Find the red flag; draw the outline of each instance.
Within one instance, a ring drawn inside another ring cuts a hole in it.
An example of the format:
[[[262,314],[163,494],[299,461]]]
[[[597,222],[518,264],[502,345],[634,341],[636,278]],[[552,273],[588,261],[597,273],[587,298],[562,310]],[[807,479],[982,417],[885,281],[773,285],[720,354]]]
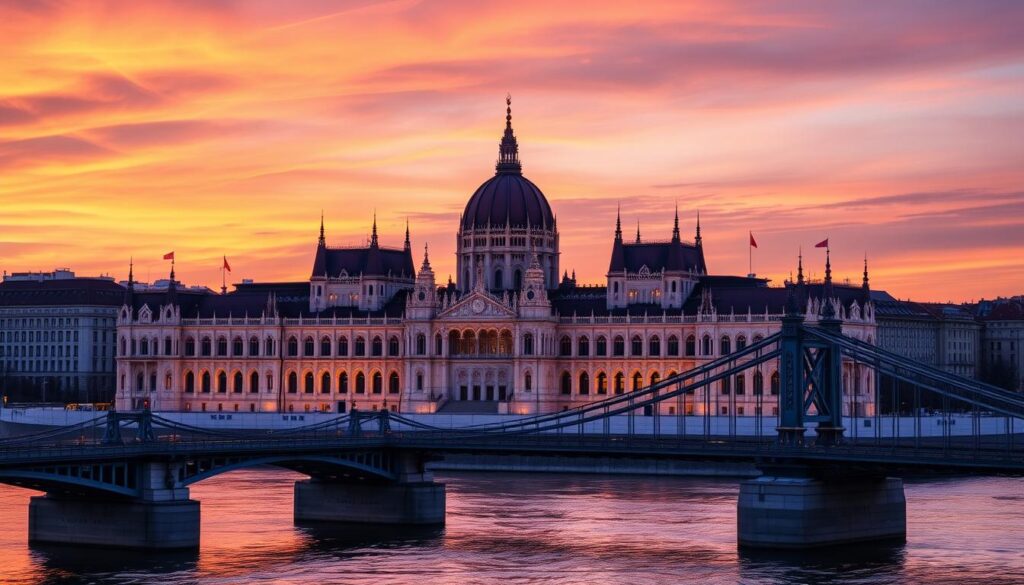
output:
[[[173,251],[164,255],[163,258],[165,260],[174,260],[174,253]]]
[[[828,248],[829,246],[829,241],[827,237],[826,239],[820,242],[815,245],[816,248]]]
[[[223,269],[224,269],[230,272],[231,268],[225,256],[224,255],[223,260]]]
[[[749,243],[750,247],[755,248],[759,247],[758,246],[755,239],[753,238],[752,233],[749,233]]]

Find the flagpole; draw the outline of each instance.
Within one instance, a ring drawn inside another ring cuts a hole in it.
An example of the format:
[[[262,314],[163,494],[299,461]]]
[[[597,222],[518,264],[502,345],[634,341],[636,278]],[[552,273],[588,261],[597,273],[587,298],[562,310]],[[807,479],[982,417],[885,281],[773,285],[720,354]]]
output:
[[[226,257],[222,259],[222,265],[221,269],[222,275],[222,295],[226,293],[226,276],[225,269]]]
[[[749,244],[753,240],[752,236],[752,232],[748,232],[748,273],[752,278],[753,274],[752,267],[752,252],[753,246]]]

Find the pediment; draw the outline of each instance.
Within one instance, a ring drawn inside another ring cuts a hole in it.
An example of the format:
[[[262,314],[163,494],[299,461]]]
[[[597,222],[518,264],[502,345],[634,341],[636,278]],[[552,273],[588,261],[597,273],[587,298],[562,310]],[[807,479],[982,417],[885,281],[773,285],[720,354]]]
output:
[[[450,307],[438,314],[438,319],[494,319],[498,318],[505,319],[515,317],[516,313],[512,309],[485,293],[479,291],[475,291],[460,299]]]

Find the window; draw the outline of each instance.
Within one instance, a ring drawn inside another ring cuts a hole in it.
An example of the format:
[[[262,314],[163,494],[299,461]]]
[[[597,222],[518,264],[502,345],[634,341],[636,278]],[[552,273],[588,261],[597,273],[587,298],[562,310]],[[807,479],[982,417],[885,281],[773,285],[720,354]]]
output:
[[[524,383],[525,391],[530,392],[532,389],[532,376],[528,371],[524,376]]]
[[[228,343],[226,338],[222,337],[217,339],[217,356],[223,357],[228,355]]]
[[[259,389],[259,376],[258,372],[254,371],[250,373],[249,393],[258,393]],[[258,341],[257,343],[257,349],[258,347]]]
[[[563,336],[560,340],[559,351],[559,355],[564,357],[572,355],[572,351],[571,346],[572,346],[571,339],[567,336]]]
[[[652,386],[657,384],[661,381],[660,376],[657,372],[655,372],[651,374],[650,382]]]
[[[373,357],[378,357],[383,355],[383,340],[379,337],[374,337],[372,341],[372,348],[371,353]]]
[[[232,356],[244,356],[244,345],[243,341],[240,337],[236,337],[233,341]]]
[[[503,288],[503,273],[500,268],[495,270],[492,289],[497,290]]]
[[[303,348],[304,352],[303,355],[306,357],[310,357],[314,355],[315,348],[315,344],[313,339],[311,336],[307,336],[304,340]]]
[[[287,344],[288,352],[288,357],[294,357],[298,356],[298,340],[294,337],[290,337]]]
[[[643,353],[643,342],[640,336],[636,334],[631,340],[631,356],[641,356]]]
[[[569,372],[565,372],[561,375],[561,379],[560,390],[562,395],[571,395],[571,382],[572,384],[571,376]]]
[[[602,372],[597,375],[597,382],[596,393],[602,395],[607,394],[608,389],[607,384],[607,375]]]
[[[212,352],[212,343],[209,337],[202,339],[201,346],[201,355],[205,357],[211,356]]]
[[[422,391],[424,386],[424,377],[421,372],[417,372],[416,377],[416,391]]]
[[[581,336],[578,340],[577,345],[577,355],[585,357],[585,356],[589,356],[590,351],[589,348],[589,338],[585,336]]]
[[[210,393],[211,389],[211,378],[209,372],[203,372],[201,378],[201,392],[206,393]]]
[[[741,351],[746,348],[747,344],[747,338],[743,335],[739,335],[736,340],[736,350]]]
[[[275,345],[273,337],[268,336],[265,340],[265,356],[271,356],[275,355]]]
[[[778,371],[773,372],[770,378],[770,395],[779,395],[780,381]]]
[[[355,380],[355,387],[354,391],[358,394],[365,394],[365,375],[361,372],[357,372]]]
[[[622,336],[616,336],[613,341],[613,356],[625,356],[624,341]]]
[[[248,355],[251,357],[257,357],[259,354],[259,341],[257,337],[252,337],[249,341],[249,348]]]
[[[389,394],[398,394],[400,391],[400,380],[399,376],[397,372],[393,372],[389,375],[388,390]]]
[[[421,333],[416,336],[416,353],[421,356],[426,354],[426,336]]]
[[[590,391],[590,383],[589,376],[587,372],[581,372],[579,376],[579,383],[578,390],[580,395],[589,395]]]
[[[382,394],[383,390],[383,380],[381,372],[374,372],[372,378],[372,390],[373,394]]]
[[[194,393],[195,389],[195,382],[194,375],[191,371],[187,371],[185,375],[185,387],[184,391],[187,393]]]
[[[607,356],[607,339],[603,336],[598,336],[596,343],[596,348],[595,355],[600,356]]]
[[[217,393],[227,393],[227,374],[222,371],[217,374]]]
[[[144,356],[148,355],[149,351],[149,343],[146,338],[142,338],[139,344],[139,354]]]
[[[702,355],[707,356],[711,356],[713,353],[712,343],[710,335],[705,334],[702,339]]]
[[[332,355],[331,346],[331,339],[325,335],[321,340],[320,349],[320,357],[327,357]]]
[[[321,377],[321,381],[320,390],[321,394],[331,394],[331,376],[329,372],[323,372]]]
[[[642,382],[643,380],[642,376],[638,371],[633,375],[632,382],[632,386],[631,391],[635,391],[639,390],[642,386]]]
[[[185,355],[190,357],[195,355],[196,351],[195,340],[190,337],[186,338],[185,345]]]
[[[234,393],[242,393],[243,391],[244,378],[242,372],[236,372],[233,376],[233,384],[232,389]]]
[[[287,380],[287,389],[288,393],[293,394],[297,393],[298,382],[297,381],[297,374],[294,372],[289,372]]]
[[[614,377],[614,383],[613,390],[615,394],[620,394],[624,393],[624,376],[622,372],[617,372]]]
[[[763,373],[759,370],[755,372],[753,378],[753,395],[763,395]]]
[[[439,333],[435,335],[435,355],[440,356],[443,354],[443,338]]]
[[[348,379],[348,375],[346,372],[342,372],[339,376],[338,392],[341,394],[348,394],[348,387],[349,383]]]
[[[658,336],[653,336],[649,341],[649,355],[653,357],[658,357],[661,355],[661,351],[660,340]]]
[[[354,353],[355,356],[361,357],[366,355],[366,343],[364,338],[360,336],[356,338],[355,342]]]
[[[725,377],[720,380],[720,392],[722,395],[726,395],[730,394],[731,390],[731,381],[729,377]]]
[[[523,346],[522,351],[523,355],[534,355],[534,338],[532,334],[526,333],[523,337]]]
[[[166,337],[164,341],[164,355],[170,356],[172,353],[172,342],[171,337]]]
[[[724,356],[731,353],[731,342],[729,336],[722,336],[720,340],[720,354]]]
[[[679,340],[677,336],[673,335],[669,337],[667,347],[667,355],[673,357],[679,356]]]
[[[304,376],[304,392],[307,394],[312,394],[314,391],[314,377],[312,372],[307,372]]]
[[[399,356],[400,352],[400,344],[399,340],[397,336],[393,336],[389,338],[388,347],[388,356],[393,357]]]
[[[735,395],[745,395],[745,378],[744,374],[739,374],[735,376]]]

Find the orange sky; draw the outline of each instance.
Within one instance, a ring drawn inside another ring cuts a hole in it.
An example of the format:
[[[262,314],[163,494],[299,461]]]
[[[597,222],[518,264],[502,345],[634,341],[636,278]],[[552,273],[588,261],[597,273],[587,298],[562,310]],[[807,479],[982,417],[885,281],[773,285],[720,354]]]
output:
[[[135,256],[137,277],[148,281],[166,275],[162,254],[175,249],[180,280],[218,287],[221,254],[232,262],[232,279],[301,280],[309,277],[321,208],[326,215],[329,244],[362,243],[376,208],[383,244],[398,246],[408,217],[419,264],[423,242],[430,242],[432,264],[443,280],[452,269],[457,218],[470,194],[492,174],[508,91],[525,174],[545,191],[558,217],[564,267],[589,284],[604,281],[617,203],[630,234],[639,219],[644,238],[668,239],[676,201],[687,233],[699,208],[711,272],[746,274],[748,229],[758,238],[754,271],[778,280],[788,275],[803,244],[809,269],[820,276],[823,257],[809,246],[830,236],[835,273],[858,280],[865,251],[871,259],[872,284],[905,299],[960,300],[1024,293],[1024,4],[1009,2],[740,2],[577,2],[176,1],[170,2],[7,2],[0,6],[0,257],[0,269],[19,271],[69,266],[81,274],[109,273],[124,279],[129,256]]]

